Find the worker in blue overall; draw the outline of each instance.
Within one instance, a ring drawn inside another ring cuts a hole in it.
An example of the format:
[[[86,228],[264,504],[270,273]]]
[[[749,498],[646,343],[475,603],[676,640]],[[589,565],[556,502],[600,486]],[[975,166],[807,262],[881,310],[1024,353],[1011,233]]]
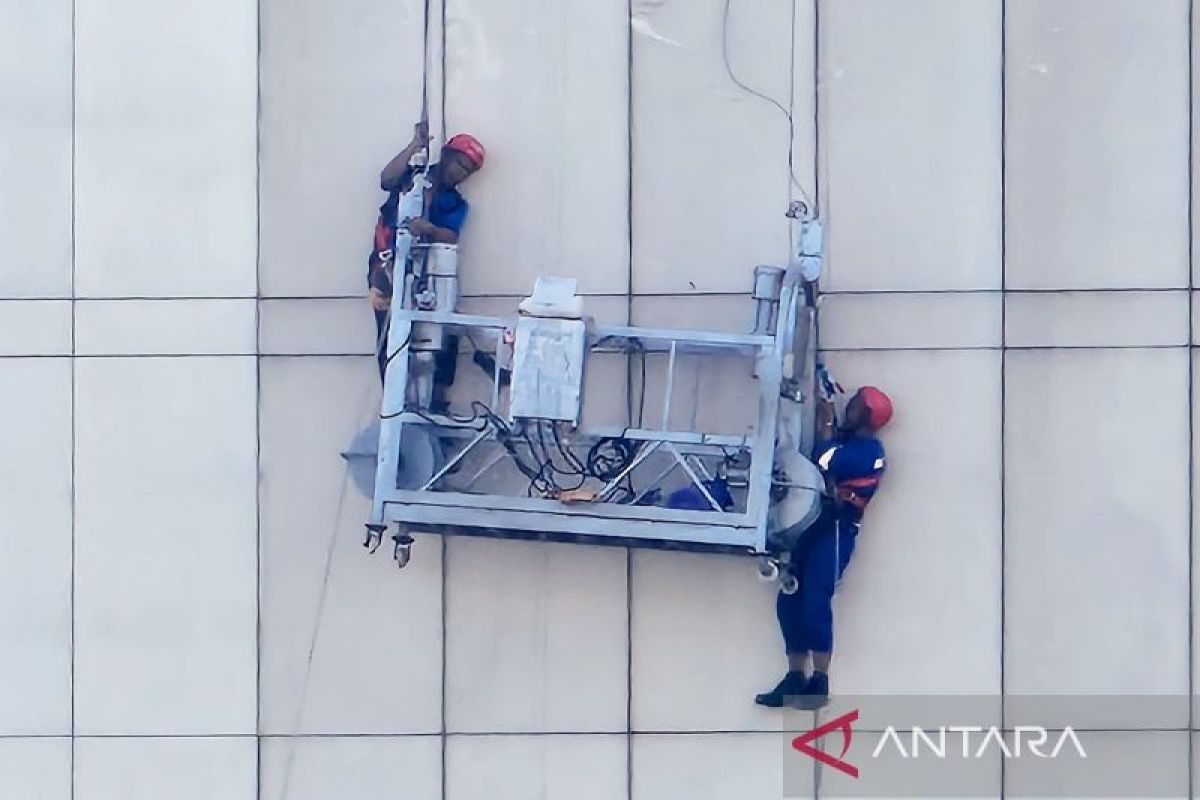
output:
[[[375,314],[377,333],[377,358],[382,379],[387,362],[386,331],[392,297],[394,274],[393,251],[398,224],[405,224],[413,236],[426,243],[457,244],[469,210],[468,203],[458,190],[458,185],[483,166],[486,154],[481,142],[467,134],[459,134],[449,139],[442,148],[440,162],[429,167],[424,177],[427,183],[423,216],[406,221],[397,220],[401,196],[412,188],[414,175],[410,162],[414,155],[428,146],[430,140],[427,123],[421,122],[415,126],[413,139],[382,169],[379,186],[389,195],[379,210],[374,244],[368,263],[369,299]],[[447,337],[447,348],[437,355],[434,390],[440,394],[454,380],[457,337]],[[434,405],[444,405],[444,399],[438,398]]]
[[[776,610],[788,660],[788,672],[773,690],[755,697],[756,704],[776,708],[791,704],[803,709],[818,709],[829,700],[829,672],[833,647],[833,619],[832,602],[836,587],[851,558],[865,508],[877,490],[886,466],[883,446],[874,434],[892,418],[893,408],[890,398],[876,387],[861,387],[847,404],[842,425],[838,428],[832,400],[823,400],[818,410],[818,440],[813,459],[826,478],[827,491],[818,520],[800,536],[787,567],[798,580],[798,589],[792,594],[778,593]],[[807,672],[811,655],[812,673]]]

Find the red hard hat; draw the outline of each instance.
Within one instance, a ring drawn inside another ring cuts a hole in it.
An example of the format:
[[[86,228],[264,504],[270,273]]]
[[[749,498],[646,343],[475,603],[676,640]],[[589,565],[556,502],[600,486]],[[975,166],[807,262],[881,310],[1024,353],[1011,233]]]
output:
[[[894,411],[891,399],[879,389],[873,386],[863,386],[858,390],[857,395],[868,411],[868,427],[872,430],[878,430],[886,425],[891,420]]]
[[[486,156],[486,151],[482,144],[474,137],[468,134],[457,134],[447,141],[444,148],[454,150],[463,154],[470,160],[477,170],[482,167]]]

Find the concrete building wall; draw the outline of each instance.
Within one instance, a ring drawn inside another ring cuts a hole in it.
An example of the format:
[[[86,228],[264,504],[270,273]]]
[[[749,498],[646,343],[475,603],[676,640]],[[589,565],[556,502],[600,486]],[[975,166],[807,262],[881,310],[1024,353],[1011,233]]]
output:
[[[1192,20],[1190,0],[733,0],[727,54],[740,79],[790,110],[794,118],[732,84],[721,59],[722,0],[429,0],[432,49],[425,54],[425,0],[0,0],[0,797],[24,800],[317,800],[339,797],[715,800],[781,797],[782,719],[750,703],[783,669],[771,592],[739,558],[423,536],[405,573],[359,547],[366,502],[345,485],[339,452],[378,407],[371,316],[361,294],[380,167],[409,136],[426,77],[434,135],[470,129],[489,146],[489,165],[466,186],[473,210],[463,244],[465,308],[508,310],[541,272],[576,276],[597,319],[738,329],[748,322],[750,268],[787,258],[787,202],[805,193],[820,201],[831,226],[821,342],[843,384],[876,383],[893,394],[899,414],[884,436],[892,466],[838,598],[837,694],[1191,693],[1198,668],[1193,641],[1194,432]],[[1121,748],[1157,742],[1186,796],[1194,716],[1147,714],[1103,722]],[[716,413],[736,413],[740,398],[713,392]],[[995,771],[994,797],[1015,773]]]

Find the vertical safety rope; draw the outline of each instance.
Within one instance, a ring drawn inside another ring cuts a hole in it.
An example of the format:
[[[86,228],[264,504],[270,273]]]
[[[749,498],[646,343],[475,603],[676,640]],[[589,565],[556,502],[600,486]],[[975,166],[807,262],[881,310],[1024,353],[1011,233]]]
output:
[[[347,465],[340,487],[328,540],[326,545],[322,579],[319,591],[312,632],[310,638],[302,678],[295,719],[288,741],[288,750],[279,798],[285,800],[289,797],[291,779],[293,772],[297,742],[301,732],[317,645],[323,625],[331,580],[333,559],[341,528],[341,521],[350,480],[350,473]],[[361,423],[370,407],[372,392],[370,385],[359,404],[359,411],[356,416],[357,424]],[[385,334],[379,339],[386,340]]]
[[[341,486],[335,508],[335,516],[326,548],[322,582],[320,587],[312,634],[310,640],[302,679],[295,720],[288,742],[288,751],[280,795],[281,800],[286,800],[290,793],[290,783],[293,772],[297,742],[301,732],[317,642],[323,625],[325,608],[329,590],[333,558],[341,527],[340,523],[350,478],[347,467]]]
[[[307,651],[294,723],[288,741],[288,749],[279,796],[280,800],[287,800],[290,794],[291,779],[294,771],[295,757],[306,708],[317,644],[323,627],[332,574],[332,567],[341,528],[341,522],[350,480],[350,472],[347,464],[341,483],[326,548],[320,586],[312,631]],[[428,125],[430,52],[429,40],[430,22],[430,0],[424,0],[423,21],[423,43],[421,105],[420,121]],[[387,344],[393,307],[389,306],[384,323],[376,341],[374,351],[376,357]],[[369,384],[359,409],[368,409],[373,392]],[[430,160],[430,142],[425,143],[426,165]],[[356,418],[359,425],[366,416],[365,410],[360,410]],[[392,303],[396,302],[394,278]],[[423,207],[423,216],[427,215],[428,209]],[[391,358],[394,354],[389,354],[388,363]]]

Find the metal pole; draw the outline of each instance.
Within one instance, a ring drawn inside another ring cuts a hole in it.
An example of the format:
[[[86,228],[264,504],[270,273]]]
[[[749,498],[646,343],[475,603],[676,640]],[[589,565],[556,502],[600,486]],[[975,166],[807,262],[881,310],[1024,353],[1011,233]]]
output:
[[[698,488],[714,510],[719,512],[724,510],[721,506],[714,498],[688,462],[675,448],[673,444],[668,443],[668,447],[674,456],[687,473],[695,486]]]
[[[482,441],[490,435],[490,430],[486,429],[482,431],[458,453],[451,459],[426,482],[418,491],[426,491],[435,484],[442,477],[452,469],[473,449]]]

